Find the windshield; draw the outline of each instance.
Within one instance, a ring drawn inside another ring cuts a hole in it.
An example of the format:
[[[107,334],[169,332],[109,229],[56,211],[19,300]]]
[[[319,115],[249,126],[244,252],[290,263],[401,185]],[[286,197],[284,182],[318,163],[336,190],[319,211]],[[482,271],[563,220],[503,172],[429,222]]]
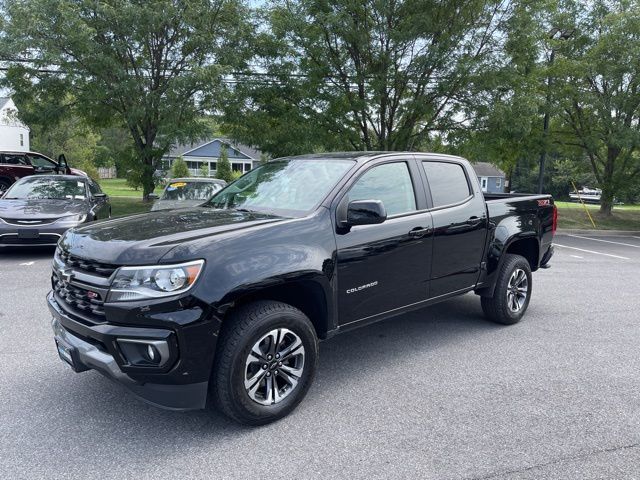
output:
[[[38,178],[34,176],[22,180],[13,185],[6,193],[6,199],[86,199],[86,191],[85,182],[81,180],[71,179]]]
[[[218,191],[223,187],[219,184],[210,182],[191,182],[180,181],[170,183],[166,188],[160,200],[208,200]]]
[[[286,216],[294,216],[304,214],[310,211],[320,203],[354,163],[352,160],[304,160],[291,160],[271,161],[251,171],[215,195],[207,205],[214,208],[231,208],[280,214]]]

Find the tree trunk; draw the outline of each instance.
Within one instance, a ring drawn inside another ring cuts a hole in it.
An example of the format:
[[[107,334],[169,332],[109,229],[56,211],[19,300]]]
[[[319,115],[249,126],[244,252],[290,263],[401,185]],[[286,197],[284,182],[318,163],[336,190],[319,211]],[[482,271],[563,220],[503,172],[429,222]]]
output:
[[[149,201],[149,195],[154,192],[155,185],[153,176],[154,172],[153,163],[153,158],[145,158],[144,163],[142,175],[143,195],[143,201]]]
[[[602,193],[600,207],[600,214],[604,216],[611,216],[614,200],[615,191],[613,183],[615,164],[621,151],[618,147],[609,146],[607,152],[607,159],[602,177]]]

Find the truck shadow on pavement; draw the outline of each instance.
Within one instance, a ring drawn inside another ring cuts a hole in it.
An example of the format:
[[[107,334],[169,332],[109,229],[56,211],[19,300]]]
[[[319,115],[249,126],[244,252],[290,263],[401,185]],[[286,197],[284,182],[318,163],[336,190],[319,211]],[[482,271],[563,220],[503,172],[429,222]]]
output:
[[[478,298],[474,295],[468,295],[429,308],[403,315],[335,337],[321,344],[319,368],[315,382],[306,398],[293,414],[278,422],[261,428],[284,432],[321,414],[326,414],[327,404],[343,393],[347,384],[350,390],[367,387],[366,377],[379,374],[401,362],[405,365],[413,361],[418,369],[426,363],[425,356],[437,355],[440,348],[450,343],[463,341],[464,337],[492,334],[493,330],[505,328],[486,321],[482,316]],[[148,444],[154,446],[160,455],[163,450],[170,451],[183,441],[185,446],[199,440],[207,442],[250,435],[255,429],[241,426],[229,420],[220,413],[210,411],[170,412],[146,404],[126,392],[124,388],[93,372],[69,378],[70,372],[65,372],[64,378],[43,394],[50,398],[58,398],[55,402],[75,424],[84,425],[83,432],[90,443],[92,438],[117,439],[121,451],[130,451],[135,455],[137,445]],[[130,442],[131,450],[123,445]]]

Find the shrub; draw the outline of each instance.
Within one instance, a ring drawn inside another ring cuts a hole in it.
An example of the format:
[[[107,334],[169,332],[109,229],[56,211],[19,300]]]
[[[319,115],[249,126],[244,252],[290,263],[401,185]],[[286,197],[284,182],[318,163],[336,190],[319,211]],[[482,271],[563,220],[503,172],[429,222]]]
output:
[[[189,177],[190,173],[188,167],[186,163],[182,157],[178,157],[173,163],[171,170],[171,174],[172,178]]]

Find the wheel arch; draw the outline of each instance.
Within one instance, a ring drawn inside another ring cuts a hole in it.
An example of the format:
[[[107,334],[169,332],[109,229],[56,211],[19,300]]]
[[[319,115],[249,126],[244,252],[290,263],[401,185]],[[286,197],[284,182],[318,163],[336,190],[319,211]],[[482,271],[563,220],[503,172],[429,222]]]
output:
[[[319,338],[326,338],[328,333],[333,327],[333,307],[328,284],[313,278],[299,278],[286,281],[273,282],[266,284],[257,285],[253,288],[238,291],[227,296],[223,303],[225,307],[221,308],[222,329],[225,323],[224,319],[232,312],[241,306],[260,300],[268,300],[277,301],[288,304],[302,311],[311,321]]]

